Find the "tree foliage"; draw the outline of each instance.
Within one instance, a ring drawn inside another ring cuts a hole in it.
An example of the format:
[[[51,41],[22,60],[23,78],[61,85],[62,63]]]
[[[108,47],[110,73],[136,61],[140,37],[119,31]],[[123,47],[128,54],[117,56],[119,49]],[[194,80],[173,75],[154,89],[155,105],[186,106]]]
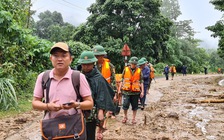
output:
[[[179,5],[178,0],[163,0],[163,4],[162,5],[161,10],[164,16],[168,17],[169,19],[173,21],[174,24],[172,26],[169,41],[168,39],[167,45],[168,49],[167,54],[168,57],[163,61],[167,64],[175,64],[177,68],[177,71],[180,72],[181,70],[182,65],[186,65],[188,68],[188,72],[192,72],[197,73],[201,71],[202,71],[204,66],[208,67],[209,65],[209,60],[210,56],[211,55],[207,54],[206,50],[202,48],[198,48],[199,44],[201,40],[197,39],[194,38],[195,33],[196,33],[191,26],[192,20],[185,20],[181,21],[176,19],[181,15],[181,14]]]
[[[218,44],[219,48],[218,49],[218,53],[221,58],[224,58],[224,21],[223,16],[221,20],[220,18],[219,22],[218,20],[215,25],[206,27],[207,30],[208,28],[208,30],[213,32],[214,33],[210,36],[216,37],[214,38],[218,37],[219,38],[219,42]],[[209,2],[215,6],[215,9],[220,10],[222,13],[224,10],[224,4],[223,0],[212,0]]]
[[[176,21],[179,16],[181,15],[180,6],[178,0],[162,0],[162,5],[160,9],[162,14],[166,17],[172,20],[172,21]]]
[[[13,86],[13,83],[14,81],[8,78],[6,78],[3,76],[8,74],[6,73],[11,73],[12,71],[13,70],[9,67],[13,65],[12,64],[8,64],[7,63],[3,64],[0,68],[0,110],[7,110],[11,107],[17,107],[18,104],[17,97],[15,90]]]
[[[55,11],[52,14],[51,12],[47,10],[48,11],[43,12],[38,15],[39,19],[35,24],[34,23],[35,29],[34,34],[43,39],[46,39],[53,42],[66,41],[68,41],[72,39],[72,35],[75,30],[75,28],[72,24],[64,22],[61,13],[59,13]]]
[[[5,87],[5,89],[8,89],[7,93],[15,93],[10,84],[10,82],[13,86],[17,95],[21,95],[25,93],[28,98],[32,93],[32,87],[33,87],[36,75],[35,74],[38,70],[43,69],[43,65],[47,65],[50,63],[42,63],[49,58],[44,55],[46,51],[49,44],[52,45],[49,41],[41,40],[31,35],[32,31],[30,29],[26,28],[28,24],[28,20],[25,20],[31,18],[28,16],[29,10],[29,1],[27,0],[19,1],[21,0],[1,0],[0,3],[0,39],[1,37],[0,46],[0,67],[3,71],[7,71],[7,73],[4,73],[3,77],[0,77],[1,81]],[[7,100],[8,104],[12,101],[14,96],[3,96],[7,98],[13,97]]]
[[[160,1],[142,0],[137,1],[133,0],[129,1],[109,0],[97,0],[96,3],[92,4],[88,9],[91,14],[88,18],[86,23],[77,28],[77,30],[74,35],[74,39],[85,43],[91,46],[96,44],[100,44],[112,53],[111,60],[116,62],[117,58],[120,57],[120,53],[122,48],[125,43],[127,43],[131,49],[132,54],[139,57],[144,56],[148,58],[152,58],[156,61],[160,61],[166,53],[167,48],[165,44],[169,37],[170,27],[173,23],[162,15],[159,8],[161,5]]]

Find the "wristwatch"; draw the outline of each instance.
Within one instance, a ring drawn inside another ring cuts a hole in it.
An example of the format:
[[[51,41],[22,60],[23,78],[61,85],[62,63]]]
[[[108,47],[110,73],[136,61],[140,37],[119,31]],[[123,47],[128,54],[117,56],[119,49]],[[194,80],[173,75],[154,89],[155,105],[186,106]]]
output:
[[[76,109],[80,109],[81,104],[79,103],[81,102],[76,102],[78,103],[78,107],[77,105]]]

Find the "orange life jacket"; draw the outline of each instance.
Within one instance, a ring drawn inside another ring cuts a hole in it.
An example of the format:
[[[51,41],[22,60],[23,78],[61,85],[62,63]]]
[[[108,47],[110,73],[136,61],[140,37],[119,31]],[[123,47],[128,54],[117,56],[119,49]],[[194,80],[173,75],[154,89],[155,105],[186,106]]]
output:
[[[122,78],[122,74],[115,74],[116,83],[117,82],[121,82]]]
[[[151,65],[150,67],[150,77],[151,79],[155,78],[155,73],[154,75],[155,70]]]
[[[140,90],[140,78],[141,70],[140,68],[136,68],[136,69],[133,75],[132,74],[131,68],[129,67],[125,67],[124,75],[123,78],[124,78],[123,85],[122,89],[126,91],[128,91],[139,92]]]
[[[116,85],[117,89],[118,89],[122,80],[122,74],[115,74]]]
[[[170,72],[175,73],[176,73],[176,69],[175,66],[173,66],[170,68]]]
[[[110,62],[110,60],[108,58],[104,58],[104,61]]]
[[[106,79],[109,84],[111,83],[111,76],[112,72],[111,72],[109,63],[108,59],[104,59],[104,61],[102,65],[102,68],[101,73],[105,79]]]

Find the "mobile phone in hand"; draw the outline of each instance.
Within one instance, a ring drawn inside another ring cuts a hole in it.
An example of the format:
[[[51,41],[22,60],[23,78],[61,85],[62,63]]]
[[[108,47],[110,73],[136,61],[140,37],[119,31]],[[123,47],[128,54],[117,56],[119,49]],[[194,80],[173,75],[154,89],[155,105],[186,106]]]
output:
[[[66,102],[68,103],[63,103],[63,105],[68,105],[69,106],[75,103],[73,102]]]

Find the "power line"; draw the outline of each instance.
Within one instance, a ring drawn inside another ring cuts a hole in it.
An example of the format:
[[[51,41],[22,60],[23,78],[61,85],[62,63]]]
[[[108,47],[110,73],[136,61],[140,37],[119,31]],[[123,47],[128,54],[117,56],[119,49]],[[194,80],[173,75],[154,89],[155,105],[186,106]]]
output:
[[[71,5],[67,5],[63,3],[61,3],[55,0],[51,0],[53,1],[60,4],[70,8],[74,9],[74,7],[81,9],[84,13],[85,12],[87,11],[83,8],[79,7],[75,5],[73,5],[73,4],[63,0],[65,2]],[[72,7],[71,8],[71,6],[72,6]]]
[[[49,5],[43,5],[45,6],[38,7],[35,9],[32,10],[39,11],[41,9],[46,8],[44,7],[49,7]],[[39,0],[32,0],[31,4],[33,8],[34,4]],[[39,3],[41,3],[40,1]]]
[[[69,4],[82,10],[85,10],[86,12],[86,9],[82,7],[76,5],[65,0],[62,0],[65,2]]]

